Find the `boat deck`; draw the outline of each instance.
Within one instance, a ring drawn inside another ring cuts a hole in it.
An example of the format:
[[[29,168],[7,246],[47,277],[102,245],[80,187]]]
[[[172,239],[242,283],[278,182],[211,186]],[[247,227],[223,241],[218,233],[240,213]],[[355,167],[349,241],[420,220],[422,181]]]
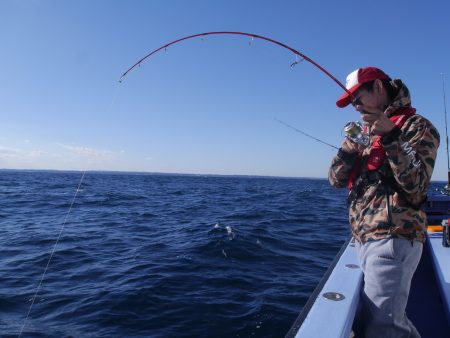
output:
[[[355,268],[356,256],[352,242],[348,241],[344,245],[301,313],[286,336],[288,338],[302,338],[317,337],[317,331],[322,338],[349,337],[352,324],[356,313],[360,290],[364,285],[362,272],[359,268]],[[430,234],[425,244],[421,260],[412,281],[410,295],[406,311],[408,316],[423,338],[450,338],[450,306],[450,248],[442,247],[442,233]],[[337,293],[345,297],[338,299],[328,299],[323,296],[330,293]]]
[[[364,284],[362,271],[357,265],[357,260],[354,246],[349,239],[343,246],[321,281],[287,334],[286,338],[349,338],[359,301],[359,296]],[[407,315],[414,324],[423,338],[450,338],[450,247],[444,247],[442,241],[442,231],[436,232],[429,231],[420,262],[412,281],[410,294],[406,311]],[[431,195],[425,206],[429,224],[438,225],[444,220],[450,218],[450,201],[449,196]],[[439,228],[433,225],[429,230]]]
[[[414,324],[423,338],[448,338],[450,335],[450,330],[447,310],[445,304],[439,285],[440,285],[436,271],[441,271],[436,269],[435,262],[440,260],[441,262],[446,260],[447,272],[447,276],[450,272],[450,248],[444,248],[442,245],[442,236],[431,235],[427,240],[425,244],[421,260],[412,281],[410,295],[406,311],[407,315]],[[437,257],[434,251],[436,249],[440,250],[441,255]],[[448,281],[446,287],[450,292]],[[448,251],[441,252],[441,248]]]

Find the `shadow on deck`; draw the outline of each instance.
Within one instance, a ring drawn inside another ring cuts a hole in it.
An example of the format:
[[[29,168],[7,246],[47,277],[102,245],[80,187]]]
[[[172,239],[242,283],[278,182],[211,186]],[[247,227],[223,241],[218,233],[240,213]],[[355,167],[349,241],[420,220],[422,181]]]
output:
[[[450,328],[447,322],[446,315],[441,296],[438,287],[437,281],[430,254],[429,240],[424,245],[422,257],[412,281],[411,289],[408,303],[406,311],[408,318],[412,321],[423,338],[446,338],[450,337]]]

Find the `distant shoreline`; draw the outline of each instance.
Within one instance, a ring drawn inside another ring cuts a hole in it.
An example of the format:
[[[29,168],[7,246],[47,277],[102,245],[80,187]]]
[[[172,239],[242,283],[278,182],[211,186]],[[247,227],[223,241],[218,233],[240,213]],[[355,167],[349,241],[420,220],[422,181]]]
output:
[[[153,172],[129,171],[100,170],[99,170],[86,170],[86,173],[97,174],[105,174],[120,175],[124,174],[131,175],[138,175],[161,176],[174,176],[197,177],[225,177],[248,178],[257,178],[264,179],[262,178],[273,179],[298,179],[321,180],[327,180],[327,178],[298,176],[281,176],[261,175],[239,174],[209,174],[201,173],[197,174],[191,173],[175,173]],[[80,173],[84,170],[69,170],[47,169],[7,169],[3,168],[5,169],[0,169],[0,172],[28,172],[63,173]],[[448,182],[444,180],[432,180],[431,183],[441,183],[445,184]]]
[[[289,179],[299,179],[322,180],[327,180],[327,178],[314,177],[294,176],[280,176],[262,175],[240,174],[217,174],[197,173],[199,174],[191,173],[173,173],[157,172],[125,171],[103,170],[86,170],[86,173],[101,174],[113,174],[121,175],[119,174],[140,175],[169,176],[205,177],[225,177],[248,178],[266,178]],[[28,172],[63,173],[80,173],[84,170],[69,170],[47,169],[0,169],[0,172]]]

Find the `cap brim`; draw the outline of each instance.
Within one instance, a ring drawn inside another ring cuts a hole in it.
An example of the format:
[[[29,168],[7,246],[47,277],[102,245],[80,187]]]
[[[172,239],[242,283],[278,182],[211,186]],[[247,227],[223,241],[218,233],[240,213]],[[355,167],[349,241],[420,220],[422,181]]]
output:
[[[357,91],[362,84],[362,83],[358,84],[357,84],[349,89],[336,101],[336,105],[340,108],[344,108],[345,107],[351,103],[353,98],[353,94]]]
[[[351,97],[349,93],[347,92],[346,92],[336,101],[336,105],[340,108],[343,108],[347,106],[351,101]]]

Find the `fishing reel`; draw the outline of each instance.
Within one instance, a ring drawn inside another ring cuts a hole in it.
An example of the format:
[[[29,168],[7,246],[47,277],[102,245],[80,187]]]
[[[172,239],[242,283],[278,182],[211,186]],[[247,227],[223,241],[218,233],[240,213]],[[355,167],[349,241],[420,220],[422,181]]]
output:
[[[365,147],[369,146],[370,140],[369,136],[366,132],[365,134],[363,126],[360,122],[356,122],[352,121],[350,122],[349,122],[344,126],[343,131],[344,132],[346,137],[351,141],[364,147]]]

